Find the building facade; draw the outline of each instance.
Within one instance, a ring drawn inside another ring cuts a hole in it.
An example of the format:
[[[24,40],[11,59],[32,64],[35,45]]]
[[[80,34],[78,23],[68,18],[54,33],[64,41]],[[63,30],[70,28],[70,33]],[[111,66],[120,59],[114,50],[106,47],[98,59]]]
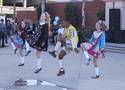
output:
[[[106,3],[105,7],[106,11],[105,9],[106,17],[105,15],[106,21],[106,23],[109,29],[109,34],[108,32],[109,40],[109,41],[113,42],[111,41],[118,43],[125,43],[125,38],[124,40],[125,36],[125,0],[102,0],[105,1],[105,5]]]
[[[87,29],[93,29],[97,20],[97,13],[98,13],[103,10],[104,10],[105,6],[105,2],[101,0],[96,0],[88,2],[86,1],[84,5],[86,6],[84,6],[85,14],[85,25]],[[64,19],[65,18],[65,14],[64,10],[66,3],[49,3],[49,7],[53,8],[54,10],[54,12],[52,16],[58,16],[62,18],[60,19]],[[82,14],[82,4],[84,3],[81,2],[77,2],[79,3],[76,3],[79,8],[80,6],[81,12],[81,16]]]
[[[125,1],[123,0],[104,0],[106,3],[106,7],[105,5],[106,10],[105,14],[106,12],[106,18],[105,16],[107,25],[109,27],[110,22],[109,24],[110,17],[109,19],[110,14],[110,12],[109,14],[110,9],[119,9],[120,11],[120,17],[121,15],[120,20],[120,30],[125,30]]]
[[[28,7],[27,0],[15,0],[15,5],[16,9],[15,7],[16,13],[15,12],[16,20],[21,21],[24,19],[30,19],[35,23],[37,19],[37,15],[36,10],[35,8],[30,6],[31,7]],[[0,0],[0,18],[2,18],[6,20],[6,19],[10,19],[14,18],[14,0]]]

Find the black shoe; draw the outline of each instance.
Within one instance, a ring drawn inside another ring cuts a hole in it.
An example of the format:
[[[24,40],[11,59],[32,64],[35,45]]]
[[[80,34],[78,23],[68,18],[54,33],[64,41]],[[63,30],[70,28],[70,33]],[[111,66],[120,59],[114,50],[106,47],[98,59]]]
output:
[[[49,54],[55,58],[56,58],[56,56],[55,51],[49,51]]]
[[[28,54],[31,53],[31,50],[30,50],[24,55],[26,56],[30,55]]]
[[[24,64],[20,64],[17,66],[24,66]]]
[[[97,75],[93,77],[91,78],[93,79],[97,79],[101,76]]]
[[[1,48],[2,48],[6,47],[2,45]]]
[[[88,59],[87,63],[85,64],[88,65],[89,65],[91,60],[92,59]]]
[[[65,74],[65,70],[64,69],[60,69],[57,75],[57,76],[61,76]]]
[[[34,73],[38,73],[43,69],[39,68],[41,69],[37,69]]]
[[[77,48],[74,49],[74,50],[76,54],[79,54],[80,50]]]
[[[17,48],[14,50],[14,54],[16,54]]]
[[[27,85],[27,81],[25,81],[21,79],[15,81],[15,86],[22,86]]]

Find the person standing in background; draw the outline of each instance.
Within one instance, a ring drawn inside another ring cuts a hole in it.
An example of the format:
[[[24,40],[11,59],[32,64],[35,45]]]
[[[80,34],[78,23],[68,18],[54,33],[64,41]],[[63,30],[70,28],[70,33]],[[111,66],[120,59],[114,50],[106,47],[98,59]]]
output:
[[[10,32],[12,28],[12,23],[11,25],[10,20],[7,20],[6,27],[6,38],[5,36],[6,41],[5,39],[6,45],[8,45],[8,40],[10,37]]]
[[[6,28],[6,24],[5,26],[4,21],[5,20],[1,19],[0,26],[0,40],[2,45],[1,46],[1,47],[5,47],[5,38]]]

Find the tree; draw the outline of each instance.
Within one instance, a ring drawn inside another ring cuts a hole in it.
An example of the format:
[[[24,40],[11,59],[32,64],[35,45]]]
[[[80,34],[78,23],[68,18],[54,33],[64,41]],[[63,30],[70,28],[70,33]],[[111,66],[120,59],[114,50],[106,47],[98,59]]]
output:
[[[78,4],[74,3],[70,3],[72,2],[66,4],[64,9],[65,13],[65,18],[71,22],[71,24],[73,24],[76,28],[80,28],[81,26],[82,19],[82,15],[81,12],[82,14],[81,9]]]
[[[51,15],[53,15],[54,11],[54,9],[50,7],[49,8],[49,4],[46,4],[45,7],[45,11],[46,11]],[[40,4],[36,6],[37,10],[37,14],[38,18],[38,20],[41,14],[41,4]]]
[[[104,9],[97,13],[97,19],[100,20],[104,20],[105,22],[105,7]]]

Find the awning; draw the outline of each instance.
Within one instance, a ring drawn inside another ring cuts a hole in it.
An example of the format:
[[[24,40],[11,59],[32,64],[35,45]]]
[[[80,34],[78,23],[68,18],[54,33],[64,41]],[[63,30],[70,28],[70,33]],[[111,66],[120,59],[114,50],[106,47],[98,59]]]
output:
[[[48,3],[56,2],[54,3],[58,2],[56,3],[67,2],[76,2],[89,1],[94,1],[92,0],[44,0]],[[9,4],[13,4],[14,2],[19,3],[23,3],[25,1],[23,0],[3,0],[4,5]],[[41,3],[41,0],[27,0],[27,5],[29,6],[33,6]]]

